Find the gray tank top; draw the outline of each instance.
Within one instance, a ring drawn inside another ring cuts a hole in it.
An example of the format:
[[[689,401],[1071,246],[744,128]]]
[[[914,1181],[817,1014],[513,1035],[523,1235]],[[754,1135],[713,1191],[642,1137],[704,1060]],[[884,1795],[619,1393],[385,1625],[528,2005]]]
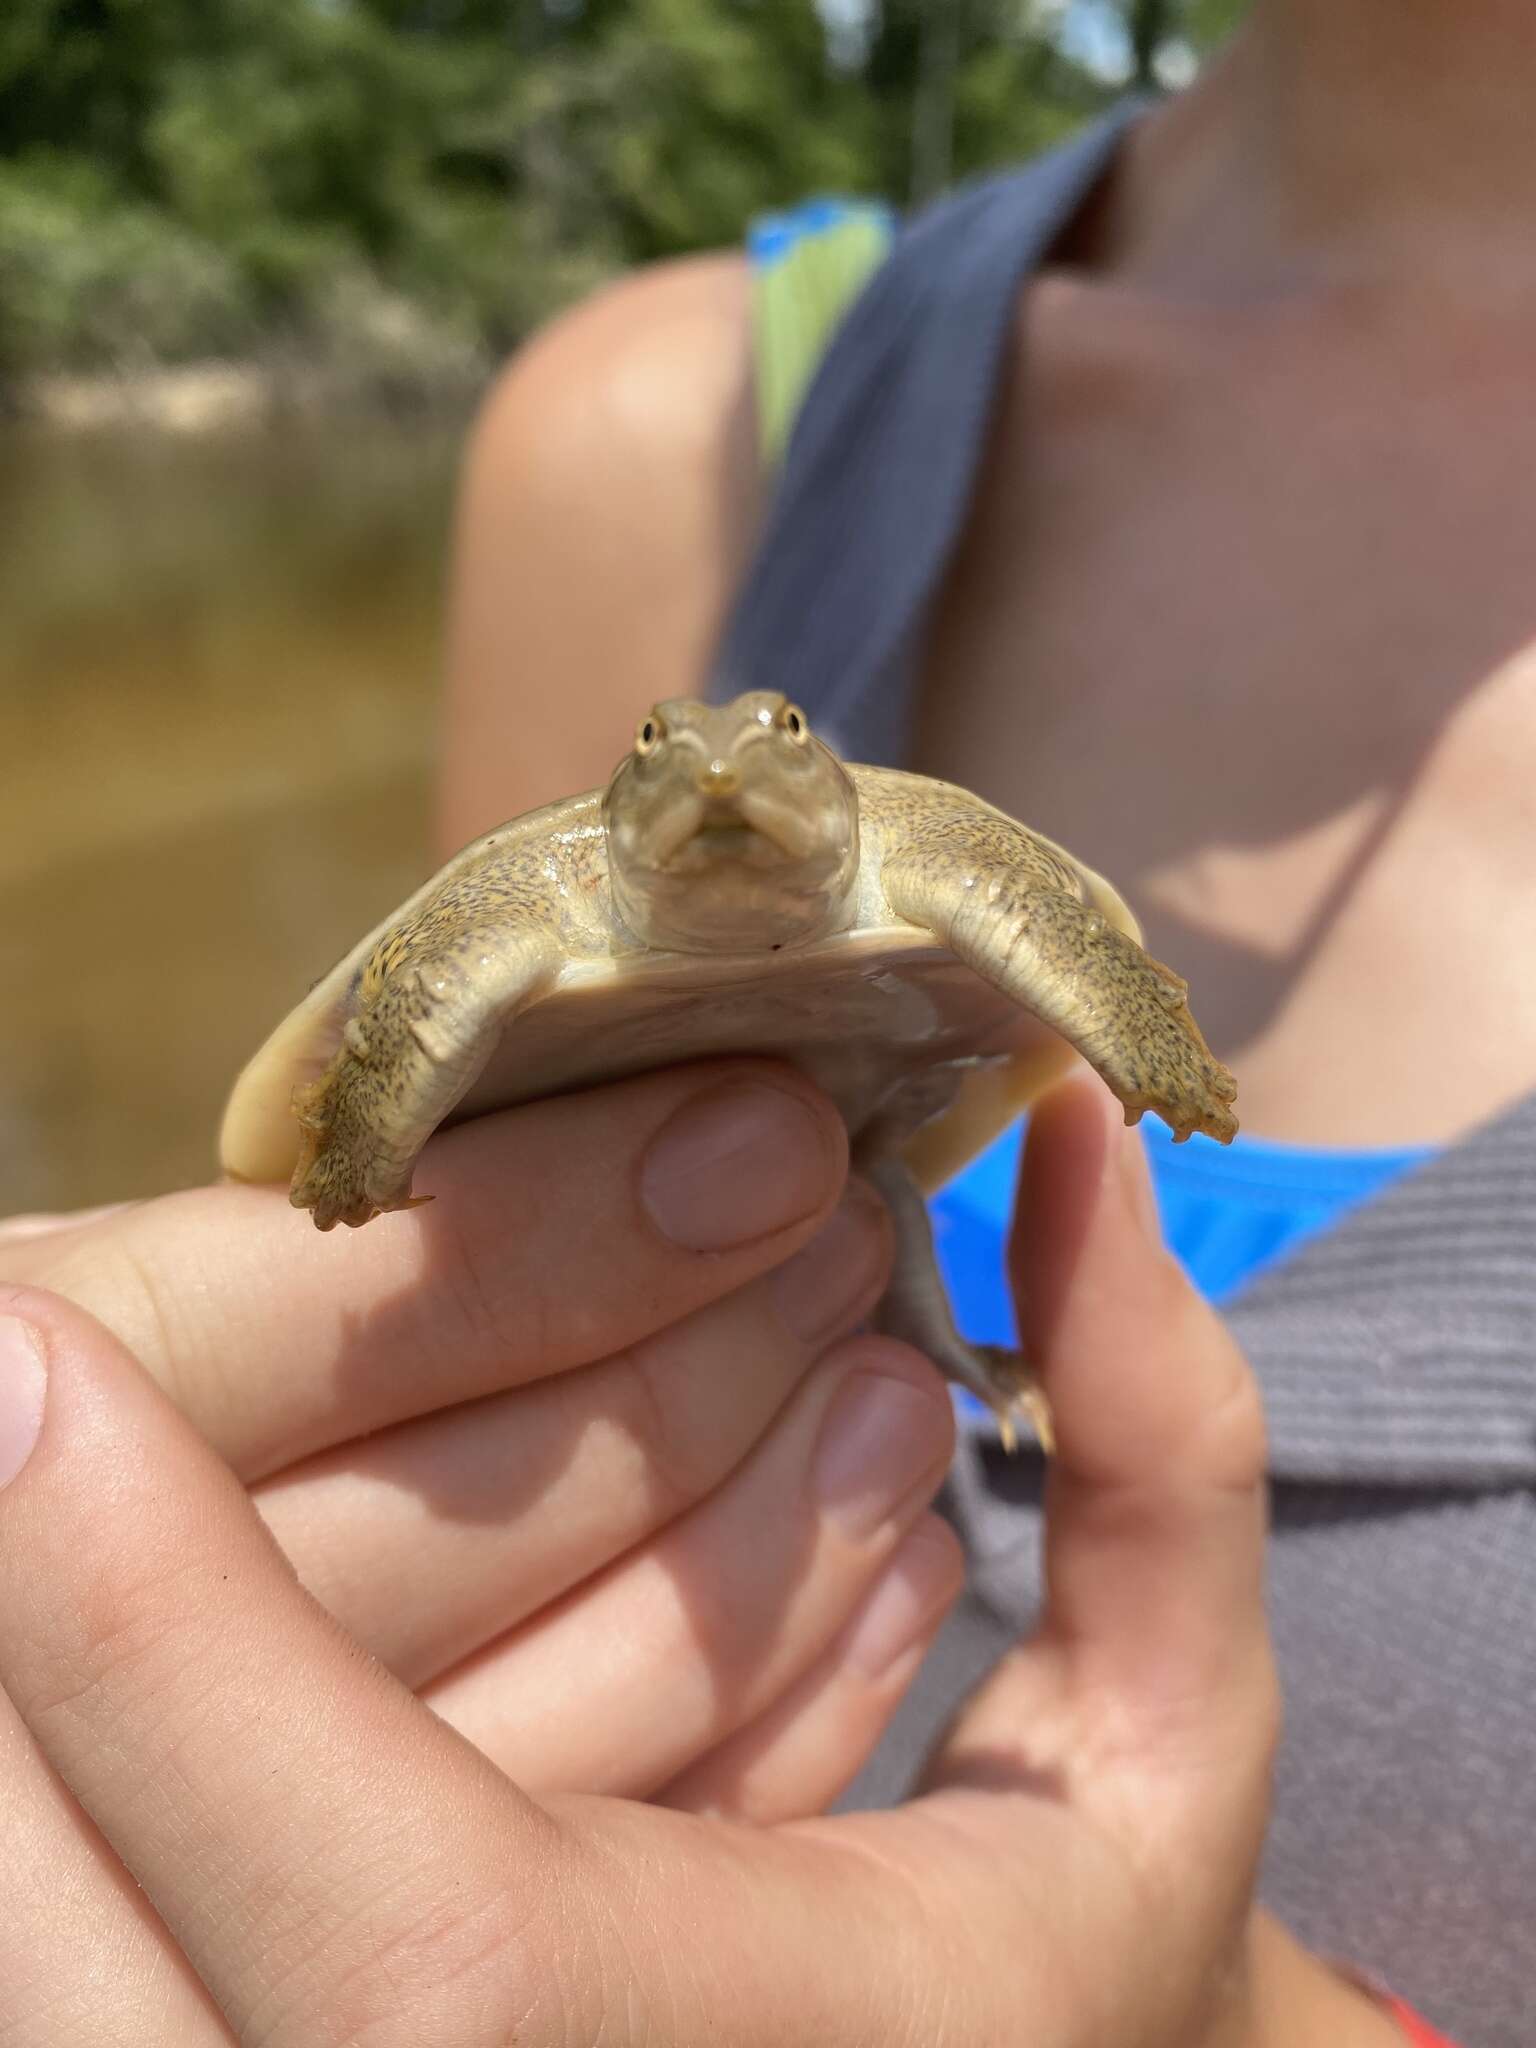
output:
[[[1251,1285],[1227,1313],[1265,1388],[1274,1498],[1269,1597],[1288,1713],[1262,1896],[1309,1946],[1374,1975],[1473,2048],[1532,2048],[1536,2035],[1536,1098],[1529,1098],[1389,1189]],[[1043,160],[958,191],[905,228],[839,328],[797,419],[764,533],[723,635],[710,691],[786,687],[849,758],[899,764],[908,749],[919,635],[963,527],[1021,290],[1084,203],[1139,109],[1128,104]],[[898,1796],[954,1704],[1038,1614],[1041,1467],[1028,1457],[1009,1460],[979,1428],[964,1440],[945,1500],[972,1557],[967,1592],[850,1803],[882,1804]]]

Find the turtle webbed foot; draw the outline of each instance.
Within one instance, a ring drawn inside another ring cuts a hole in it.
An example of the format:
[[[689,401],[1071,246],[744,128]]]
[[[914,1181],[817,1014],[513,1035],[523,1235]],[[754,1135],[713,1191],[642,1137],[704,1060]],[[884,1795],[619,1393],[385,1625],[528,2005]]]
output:
[[[1138,982],[1140,997],[1135,1028],[1126,1031],[1123,1021],[1109,1026],[1083,1047],[1124,1103],[1128,1125],[1138,1122],[1143,1112],[1150,1109],[1168,1125],[1178,1143],[1198,1132],[1225,1144],[1237,1134],[1238,1120],[1231,1107],[1238,1089],[1232,1073],[1210,1051],[1188,1008],[1186,982],[1137,946],[1141,958],[1127,957],[1124,1007],[1131,1010]],[[1115,933],[1116,950],[1124,954],[1134,943]]]
[[[317,1080],[294,1090],[293,1107],[302,1132],[300,1156],[292,1178],[289,1198],[294,1207],[310,1210],[316,1227],[327,1232],[339,1222],[356,1229],[384,1210],[414,1205],[410,1192],[410,1172],[386,1176],[370,1130],[356,1115],[345,1088],[347,1054],[343,1052]]]

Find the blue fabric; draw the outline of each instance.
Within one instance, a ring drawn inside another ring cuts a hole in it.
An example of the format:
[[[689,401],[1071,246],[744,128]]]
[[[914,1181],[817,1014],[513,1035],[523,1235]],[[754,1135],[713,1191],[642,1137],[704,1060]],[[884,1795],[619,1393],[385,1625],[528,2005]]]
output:
[[[1214,1303],[1225,1303],[1253,1277],[1433,1154],[1429,1147],[1351,1151],[1314,1149],[1274,1144],[1240,1135],[1227,1148],[1199,1135],[1178,1147],[1163,1123],[1149,1116],[1141,1124],[1166,1241],[1200,1290]],[[973,1341],[1014,1344],[1016,1331],[1005,1271],[1005,1251],[1023,1133],[1022,1123],[1005,1133],[929,1203],[939,1259],[961,1331]]]
[[[995,377],[995,344],[1010,327],[1018,282],[1094,180],[1136,104],[1129,102],[1029,175],[1032,206],[1021,210],[1012,200],[1019,174],[981,182],[909,230],[903,260],[885,265],[836,338],[790,449],[790,484],[776,509],[780,532],[764,547],[727,639],[714,694],[755,682],[769,687],[784,668],[826,736],[858,760],[901,759],[898,735],[914,676],[904,663],[885,673],[885,655],[907,633],[909,615],[946,553],[964,510]],[[1167,1243],[1204,1294],[1218,1304],[1430,1155],[1427,1147],[1353,1152],[1282,1146],[1241,1136],[1227,1149],[1199,1136],[1177,1149],[1167,1128],[1150,1116],[1142,1126]],[[1016,1341],[1003,1257],[1022,1135],[1015,1127],[978,1159],[931,1204],[939,1256],[961,1329],[976,1342]],[[859,209],[861,202],[817,198],[754,223],[747,243],[753,263],[764,269]],[[847,556],[850,582],[841,602],[829,600],[824,579]],[[843,625],[866,636],[861,659],[837,637]],[[852,561],[860,546],[879,541],[869,563]],[[898,528],[873,534],[882,507]],[[810,664],[795,634],[812,636]],[[791,579],[782,590],[773,583],[775,566]],[[934,485],[943,471],[952,503]],[[890,375],[879,366],[894,348]],[[866,419],[861,404],[885,411]]]
[[[1205,1296],[1220,1305],[1252,1279],[1429,1156],[1431,1148],[1337,1151],[1276,1145],[1241,1136],[1226,1149],[1200,1136],[1177,1148],[1165,1126],[1148,1116],[1143,1131],[1167,1242]],[[937,380],[926,357],[906,343],[902,360],[920,380],[922,405],[909,404],[890,430],[862,434],[870,459],[906,465],[901,478],[911,481],[915,424],[936,425],[946,458],[980,433],[981,408],[969,407],[965,433],[942,407],[964,390],[990,391],[990,357],[979,376],[971,355],[987,353],[987,334],[1006,329],[1018,271],[1037,257],[1052,220],[1069,211],[1135,107],[1129,103],[1033,177],[1052,179],[1022,230],[1004,201],[1018,174],[984,182],[953,199],[939,222],[951,250],[962,216],[978,210],[1007,253],[977,243],[981,298],[996,297],[997,317],[988,321],[967,291],[931,310],[948,375]],[[961,1329],[974,1341],[1013,1343],[1015,1328],[1004,1269],[1004,1252],[1023,1126],[1006,1133],[930,1204],[939,1256]],[[755,619],[746,637],[797,672],[796,692],[826,733],[825,701],[855,684],[864,700],[848,728],[828,734],[864,760],[886,757],[871,724],[878,707],[890,708],[910,687],[910,673],[876,689],[879,662],[847,662],[841,649],[820,683],[783,654],[796,621],[826,638],[839,616],[862,617],[861,605],[808,604],[798,587],[769,624]],[[798,244],[869,208],[869,202],[820,197],[753,223],[747,240],[750,259],[762,269],[783,260]],[[790,493],[785,525],[829,515],[845,548],[863,528],[837,493],[852,490],[845,453],[835,451],[815,490]],[[932,490],[859,490],[858,505],[883,504],[948,536],[956,523],[953,510],[936,520]],[[910,594],[917,533],[904,529],[904,545],[888,547],[883,560],[904,562],[903,577],[861,577],[857,587],[883,613],[902,608],[887,595],[897,583]],[[860,308],[849,324],[869,329],[864,352],[876,354],[893,332],[901,335],[914,311],[899,294],[892,306]],[[781,541],[763,557],[808,565],[819,584],[838,552],[817,541],[795,549]],[[820,379],[828,431],[846,425],[852,406],[834,374]],[[910,250],[900,274],[887,265],[886,292],[929,280]],[[752,676],[739,651],[722,665],[737,688]],[[892,380],[866,373],[859,385],[888,400]],[[857,354],[858,334],[834,345],[834,352]],[[957,348],[969,365],[969,378],[957,376]],[[972,456],[958,470],[968,490]]]
[[[1536,1656],[1536,1094],[1414,1172],[1399,1172],[1418,1155],[1307,1154],[1242,1139],[1225,1155],[1194,1143],[1175,1154],[1150,1117],[1144,1125],[1171,1241],[1225,1310],[1263,1385],[1274,1491],[1267,1596],[1288,1710],[1262,1896],[1302,1940],[1382,1976],[1482,2048],[1531,2048],[1531,1900],[1536,1897],[1536,1775],[1528,1768]],[[935,592],[967,519],[1000,376],[1017,373],[1018,294],[1114,157],[1123,129],[1110,124],[990,186],[945,199],[906,231],[838,328],[781,466],[766,539],[738,596],[711,688],[786,687],[850,759],[908,764],[917,661]],[[991,1454],[978,1427],[957,1456],[944,1504],[968,1551],[968,1587],[850,1804],[882,1806],[899,1797],[975,1676],[1039,1626],[1042,1591],[1038,1475]],[[1000,1265],[1017,1137],[945,1193],[936,1206],[962,1319],[979,1338],[1010,1336]]]
[[[818,195],[782,212],[758,216],[749,224],[746,236],[746,253],[753,264],[763,269],[783,260],[796,245],[850,219],[871,217],[886,225],[895,225],[894,210],[880,202]]]

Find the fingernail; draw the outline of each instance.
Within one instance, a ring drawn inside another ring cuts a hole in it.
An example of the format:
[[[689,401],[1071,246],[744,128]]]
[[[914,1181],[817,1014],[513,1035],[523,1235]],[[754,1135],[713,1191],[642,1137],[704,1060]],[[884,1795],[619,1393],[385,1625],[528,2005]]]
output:
[[[822,1123],[798,1097],[763,1083],[730,1084],[693,1099],[674,1113],[651,1144],[642,1168],[641,1195],[654,1222],[666,1237],[687,1250],[709,1251],[743,1245],[799,1222],[826,1198],[834,1166],[833,1146]]]
[[[792,1335],[808,1345],[826,1341],[853,1328],[860,1308],[876,1286],[887,1237],[885,1213],[877,1198],[857,1184],[849,1187],[840,1206],[813,1239],[775,1273],[770,1290],[775,1310]]]
[[[870,1535],[930,1472],[937,1487],[946,1445],[947,1410],[908,1383],[886,1374],[865,1370],[853,1372],[835,1397],[823,1425],[815,1462],[815,1480],[829,1515],[848,1536],[857,1539]]]
[[[0,1317],[0,1488],[10,1483],[21,1471],[36,1444],[42,1421],[46,1381],[43,1351],[31,1327],[13,1317]]]
[[[854,1623],[846,1645],[846,1659],[872,1678],[883,1677],[901,1658],[930,1635],[956,1584],[952,1545],[943,1540],[938,1529],[918,1525],[907,1538]]]

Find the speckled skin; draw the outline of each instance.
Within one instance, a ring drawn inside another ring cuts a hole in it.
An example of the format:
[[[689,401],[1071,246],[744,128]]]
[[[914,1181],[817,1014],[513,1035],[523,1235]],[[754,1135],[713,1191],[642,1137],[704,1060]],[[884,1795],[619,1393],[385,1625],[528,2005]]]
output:
[[[1208,1050],[1185,1002],[1185,984],[1141,949],[1132,917],[1110,885],[1052,843],[957,787],[896,770],[843,766],[782,696],[756,692],[722,708],[679,701],[655,707],[607,787],[523,816],[467,848],[332,971],[249,1064],[230,1100],[220,1146],[227,1171],[248,1179],[291,1177],[291,1197],[323,1230],[407,1205],[420,1148],[442,1122],[584,1083],[711,1052],[768,1051],[796,1060],[835,1097],[848,1121],[856,1163],[880,1183],[897,1215],[906,1271],[885,1319],[998,1406],[1044,1420],[1020,1365],[980,1356],[957,1337],[937,1283],[918,1188],[933,1186],[988,1141],[1077,1048],[1125,1104],[1129,1122],[1152,1108],[1176,1131],[1231,1139],[1235,1083]]]
[[[859,777],[868,805],[892,817],[882,881],[887,900],[899,916],[941,938],[957,958],[1057,1029],[1099,1072],[1135,1120],[1149,1108],[1162,1116],[1181,1140],[1198,1130],[1228,1142],[1238,1127],[1230,1107],[1237,1089],[1229,1072],[1213,1058],[1187,1007],[1187,985],[1106,915],[1097,893],[1070,857],[1003,814],[945,785],[886,771],[866,770]]]

